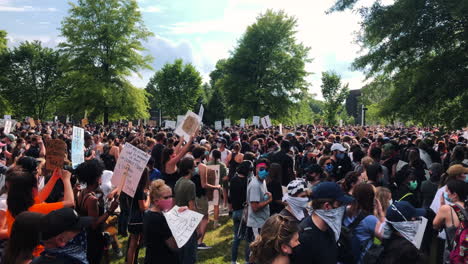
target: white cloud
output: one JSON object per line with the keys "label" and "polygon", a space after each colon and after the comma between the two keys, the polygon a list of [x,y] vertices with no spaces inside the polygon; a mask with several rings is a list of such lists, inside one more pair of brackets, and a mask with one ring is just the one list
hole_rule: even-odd
{"label": "white cloud", "polygon": [[162,10],[162,8],[158,6],[145,6],[147,7],[143,7],[139,9],[141,12],[150,13],[160,13]]}
{"label": "white cloud", "polygon": [[50,35],[24,35],[11,34],[7,35],[8,45],[10,47],[14,47],[18,46],[21,42],[27,41],[31,42],[37,40],[41,42],[43,46],[51,48],[56,48],[58,44],[64,41],[64,38],[62,37]]}
{"label": "white cloud", "polygon": [[3,1],[1,2],[0,3],[0,12],[54,12],[59,11],[55,8],[36,8],[32,6],[15,6],[9,5],[12,3],[8,1]]}

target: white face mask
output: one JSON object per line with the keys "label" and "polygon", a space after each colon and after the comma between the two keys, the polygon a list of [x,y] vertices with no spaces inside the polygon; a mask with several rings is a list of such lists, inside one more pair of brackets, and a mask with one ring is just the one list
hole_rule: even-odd
{"label": "white face mask", "polygon": [[388,238],[390,238],[392,231],[391,227],[388,225],[391,224],[395,229],[395,230],[399,232],[404,238],[413,243],[415,237],[419,226],[421,223],[421,221],[412,221],[396,222],[386,221],[386,222],[383,229],[383,237],[387,239]]}
{"label": "white face mask", "polygon": [[320,209],[318,210],[314,210],[314,214],[315,212],[321,219],[327,223],[327,224],[332,230],[334,232],[336,241],[338,241],[341,231],[342,222],[346,207],[347,206],[342,206],[340,207],[335,209],[327,210]]}
{"label": "white face mask", "polygon": [[389,204],[390,205],[394,204],[393,203],[393,199],[390,199]]}
{"label": "white face mask", "polygon": [[305,216],[304,214],[304,210],[307,206],[307,204],[309,200],[307,197],[292,197],[286,194],[284,198],[284,199],[288,204],[291,209],[291,210],[294,215],[298,220],[302,220]]}

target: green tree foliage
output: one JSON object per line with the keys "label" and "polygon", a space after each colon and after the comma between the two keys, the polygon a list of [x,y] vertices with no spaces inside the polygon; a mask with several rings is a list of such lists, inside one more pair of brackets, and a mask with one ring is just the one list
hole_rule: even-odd
{"label": "green tree foliage", "polygon": [[208,96],[208,103],[205,109],[204,120],[206,124],[213,125],[215,121],[222,120],[227,117],[226,112],[226,100],[225,100],[221,85],[221,80],[224,76],[225,72],[226,59],[220,59],[216,64],[215,68],[210,74],[210,82],[211,92]]}
{"label": "green tree foliage", "polygon": [[1,104],[10,104],[14,114],[20,117],[30,116],[36,118],[42,119],[49,118],[55,113],[58,100],[67,92],[68,85],[63,80],[64,73],[62,66],[65,59],[56,51],[42,46],[40,42],[37,41],[33,42],[23,42],[17,47],[1,54],[1,62],[2,76],[0,79],[0,92],[3,98]]}
{"label": "green tree foliage", "polygon": [[152,96],[150,106],[155,109],[162,109],[162,115],[174,118],[178,115],[185,114],[187,110],[191,110],[198,114],[198,109],[195,108],[199,99],[203,94],[202,87],[202,77],[192,64],[183,64],[182,59],[178,59],[172,64],[167,63],[162,68],[162,69],[156,72],[147,85],[146,90]]}
{"label": "green tree foliage", "polygon": [[[136,91],[126,78],[144,68],[151,69],[149,63],[153,58],[140,55],[144,49],[141,41],[152,35],[144,26],[141,14],[138,10],[138,6],[135,0],[78,0],[76,4],[71,3],[69,14],[62,22],[61,32],[66,39],[65,43],[60,44],[61,49],[70,58],[69,71],[69,83],[74,84],[74,89],[67,101],[66,108],[68,112],[73,113],[89,112],[91,116],[103,116],[104,123],[108,122],[109,117],[116,119],[128,116],[132,116],[136,118],[144,118],[148,117],[147,111],[139,111],[148,108],[147,100],[140,98],[145,92],[137,92],[138,95],[130,94]],[[141,104],[134,107],[128,107],[129,104]],[[131,101],[137,97],[138,101]],[[137,112],[128,113],[129,110]]]}
{"label": "green tree foliage", "polygon": [[305,69],[305,64],[310,61],[308,54],[309,48],[297,42],[295,35],[296,19],[287,15],[282,11],[276,12],[269,10],[257,18],[257,22],[248,27],[231,56],[225,63],[223,77],[214,84],[220,86],[226,99],[228,114],[233,119],[255,115],[270,115],[273,119],[286,115],[289,109],[297,104],[307,90],[308,84],[305,79],[308,74]]}
{"label": "green tree foliage", "polygon": [[7,32],[3,30],[0,30],[0,54],[6,51],[7,51],[7,42],[6,35],[7,37]]}
{"label": "green tree foliage", "polygon": [[[372,77],[380,83],[382,77],[391,83],[390,89],[385,89],[381,91],[385,99],[381,101],[379,111],[383,116],[393,114],[398,119],[417,122],[426,125],[435,125],[440,124],[450,128],[458,128],[468,124],[468,116],[465,112],[468,108],[468,57],[467,53],[468,39],[468,1],[422,0],[397,0],[393,4],[384,6],[378,0],[370,8],[358,8],[363,17],[362,27],[358,39],[367,53],[355,60],[354,68],[365,70],[368,77]],[[342,10],[353,7],[357,0],[338,0],[332,10]]]}
{"label": "green tree foliage", "polygon": [[325,100],[324,117],[328,125],[337,125],[337,114],[343,110],[343,103],[348,95],[349,91],[348,84],[344,85],[341,84],[341,77],[334,72],[323,72],[321,77],[322,83],[321,88],[322,94]]}
{"label": "green tree foliage", "polygon": [[[7,42],[6,35],[7,37],[7,32],[3,30],[0,30],[0,67],[3,67],[7,65],[2,62],[2,61],[5,57],[3,56],[4,52],[7,52]],[[3,95],[0,90],[0,115],[9,114],[11,114],[11,107],[8,101]],[[0,75],[0,82],[2,82],[4,77],[6,77],[4,75]],[[0,68],[0,72],[5,72],[6,68]]]}

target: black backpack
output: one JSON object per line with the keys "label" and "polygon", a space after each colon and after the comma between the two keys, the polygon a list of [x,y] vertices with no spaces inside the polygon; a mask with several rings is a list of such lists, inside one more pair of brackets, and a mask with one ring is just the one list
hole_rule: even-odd
{"label": "black backpack", "polygon": [[345,264],[354,264],[358,262],[354,253],[353,252],[353,248],[352,244],[353,238],[353,234],[354,230],[359,224],[367,215],[363,214],[359,214],[355,220],[348,226],[342,225],[341,230],[340,236],[337,243],[338,245],[338,261]]}

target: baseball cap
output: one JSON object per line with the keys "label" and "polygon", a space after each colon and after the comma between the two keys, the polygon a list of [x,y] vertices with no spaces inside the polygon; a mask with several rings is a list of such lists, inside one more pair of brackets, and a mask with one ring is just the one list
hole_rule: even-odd
{"label": "baseball cap", "polygon": [[307,173],[319,173],[319,174],[323,172],[323,170],[320,165],[316,164],[312,164],[307,167],[306,167],[304,171]]}
{"label": "baseball cap", "polygon": [[207,143],[208,141],[206,139],[202,139],[201,141],[200,139],[200,145],[203,145]]}
{"label": "baseball cap", "polygon": [[48,214],[43,216],[42,233],[42,240],[47,240],[56,236],[66,231],[76,231],[84,229],[92,224],[93,218],[91,217],[80,217],[76,211],[71,208],[63,208],[58,210],[53,211]]}
{"label": "baseball cap", "polygon": [[296,179],[292,181],[287,185],[287,192],[289,196],[293,196],[299,193],[304,192],[307,190],[307,185],[304,180],[300,179]]}
{"label": "baseball cap", "polygon": [[346,150],[345,146],[344,148],[342,144],[338,143],[334,143],[331,148],[331,151],[336,151],[334,150],[342,151],[342,152],[346,151]]}
{"label": "baseball cap", "polygon": [[468,168],[464,167],[463,165],[457,164],[455,165],[453,165],[448,168],[447,173],[450,177],[457,176],[463,174],[468,173]]}
{"label": "baseball cap", "polygon": [[333,182],[322,182],[317,185],[313,188],[311,198],[312,200],[321,199],[333,199],[341,202],[345,204],[348,204],[354,201],[354,198],[350,196],[345,194],[344,192],[337,183]]}
{"label": "baseball cap", "polygon": [[220,138],[216,141],[218,142],[226,145],[227,143],[226,139],[224,138]]}
{"label": "baseball cap", "polygon": [[414,217],[426,216],[426,210],[422,208],[416,208],[412,206],[409,202],[405,201],[394,202],[387,210],[387,213],[386,218],[390,221],[395,222],[412,221],[410,220]]}

